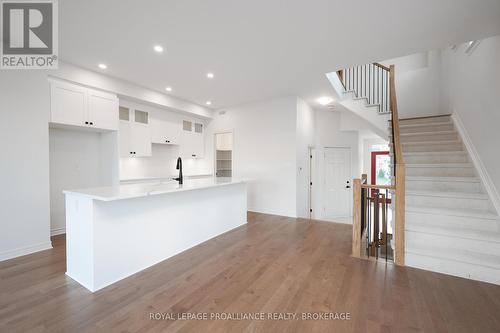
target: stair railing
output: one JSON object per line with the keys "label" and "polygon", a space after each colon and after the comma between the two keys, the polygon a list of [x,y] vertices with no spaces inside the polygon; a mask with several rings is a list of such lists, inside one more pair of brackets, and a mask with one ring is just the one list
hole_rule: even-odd
{"label": "stair railing", "polygon": [[[337,72],[343,84],[346,91],[354,91],[357,96],[363,97],[369,89],[365,90],[365,86],[371,89],[382,82],[387,83],[386,94],[387,105],[382,102],[380,109],[391,111],[391,132],[390,139],[392,166],[392,184],[388,186],[366,184],[366,174],[360,179],[353,179],[353,222],[352,245],[352,255],[359,258],[373,255],[378,256],[381,245],[385,245],[385,254],[387,259],[389,237],[393,237],[395,242],[393,256],[394,262],[398,265],[405,265],[405,166],[401,142],[395,80],[395,65],[387,67],[379,64],[371,64],[367,67],[359,66],[351,68],[351,74],[349,69]],[[371,68],[376,67],[388,74],[383,81],[378,81],[378,76],[366,75],[370,81],[366,81],[364,76],[367,72],[363,70],[361,76],[355,71],[353,75],[359,79],[350,82],[353,68]],[[393,211],[394,227],[393,234],[387,235],[388,221],[387,211],[389,203],[393,204]],[[373,101],[373,95],[368,95],[369,101]]]}
{"label": "stair railing", "polygon": [[384,113],[390,112],[390,68],[377,63],[351,67],[337,71],[339,78],[347,92],[353,92],[357,98],[366,98],[370,105],[379,105],[379,112]]}

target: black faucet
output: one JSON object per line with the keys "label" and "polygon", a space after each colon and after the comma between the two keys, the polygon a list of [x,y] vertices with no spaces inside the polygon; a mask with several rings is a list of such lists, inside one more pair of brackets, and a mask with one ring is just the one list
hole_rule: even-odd
{"label": "black faucet", "polygon": [[183,178],[182,165],[182,161],[181,157],[178,157],[176,167],[177,170],[179,170],[179,174],[178,178],[174,178],[174,180],[178,181],[181,186],[183,183]]}

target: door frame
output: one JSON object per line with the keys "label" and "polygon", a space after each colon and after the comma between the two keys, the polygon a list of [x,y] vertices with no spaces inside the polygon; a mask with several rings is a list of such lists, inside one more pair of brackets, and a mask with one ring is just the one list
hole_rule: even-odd
{"label": "door frame", "polygon": [[314,219],[316,213],[314,208],[316,199],[314,191],[316,184],[316,182],[314,178],[316,169],[316,150],[314,146],[308,146],[309,162],[309,175],[308,198],[309,202],[308,206],[309,212],[309,219]]}
{"label": "door frame", "polygon": [[216,173],[217,171],[217,139],[216,139],[218,134],[222,134],[231,133],[231,143],[232,147],[231,154],[231,176],[234,177],[235,166],[234,157],[235,146],[234,143],[234,131],[235,130],[231,129],[230,130],[226,130],[216,131],[213,133],[213,177],[217,177]]}
{"label": "door frame", "polygon": [[[371,178],[371,183],[372,185],[376,185],[376,160],[377,156],[384,155],[388,155],[391,153],[388,151],[372,151],[371,154],[370,170]],[[370,192],[372,197],[378,194],[380,190],[376,189],[372,189]],[[391,204],[391,199],[387,198],[387,202]]]}
{"label": "door frame", "polygon": [[[326,216],[326,200],[325,196],[326,188],[326,167],[325,157],[327,149],[341,149],[349,151],[349,168],[348,172],[349,176],[349,185],[351,186],[350,191],[352,194],[352,182],[353,178],[352,174],[353,160],[352,147],[348,146],[326,146],[323,148],[322,175],[323,180],[322,197],[322,217],[327,220],[330,218]],[[352,195],[349,196],[348,219],[352,218],[352,210],[353,200]],[[338,221],[336,222],[345,223],[342,221]],[[343,218],[338,218],[341,219]]]}
{"label": "door frame", "polygon": [[371,177],[371,183],[372,185],[376,185],[376,159],[378,155],[389,155],[389,151],[372,151],[371,154],[371,163],[370,167]]}

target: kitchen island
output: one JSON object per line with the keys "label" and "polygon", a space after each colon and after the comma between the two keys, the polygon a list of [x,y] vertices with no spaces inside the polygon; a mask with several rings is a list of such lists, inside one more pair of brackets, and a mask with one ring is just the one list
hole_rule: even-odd
{"label": "kitchen island", "polygon": [[78,190],[64,191],[66,199],[66,223],[67,275],[91,291],[96,291],[212,238],[246,223],[247,203],[246,182],[231,178],[207,178],[187,180],[181,186],[176,182],[171,182],[144,184],[134,184]]}

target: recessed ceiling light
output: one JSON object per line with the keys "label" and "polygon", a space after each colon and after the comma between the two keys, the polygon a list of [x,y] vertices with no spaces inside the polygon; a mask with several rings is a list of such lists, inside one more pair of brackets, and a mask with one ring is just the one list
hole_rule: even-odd
{"label": "recessed ceiling light", "polygon": [[102,63],[101,63],[97,66],[101,69],[107,69],[107,65]]}
{"label": "recessed ceiling light", "polygon": [[162,53],[164,50],[162,46],[160,45],[155,45],[154,48],[155,51],[159,53]]}
{"label": "recessed ceiling light", "polygon": [[207,72],[207,78],[212,79],[214,78],[214,73],[209,72],[208,74]]}
{"label": "recessed ceiling light", "polygon": [[213,103],[210,101],[208,101],[207,100],[206,105],[210,105]]}
{"label": "recessed ceiling light", "polygon": [[318,98],[316,101],[320,104],[325,106],[326,105],[331,104],[329,103],[333,102],[333,98],[327,96],[323,96],[323,97]]}
{"label": "recessed ceiling light", "polygon": [[168,92],[171,92],[172,90],[172,88],[171,87],[167,87],[164,89]]}

